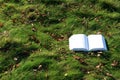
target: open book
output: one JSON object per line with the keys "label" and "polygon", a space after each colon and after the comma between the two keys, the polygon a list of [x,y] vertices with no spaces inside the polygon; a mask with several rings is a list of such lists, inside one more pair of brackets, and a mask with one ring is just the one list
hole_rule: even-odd
{"label": "open book", "polygon": [[74,34],[76,35],[72,35],[69,39],[69,49],[75,51],[106,51],[107,49],[106,43],[104,37],[102,35],[98,34],[94,35],[90,35],[86,36],[85,34]]}

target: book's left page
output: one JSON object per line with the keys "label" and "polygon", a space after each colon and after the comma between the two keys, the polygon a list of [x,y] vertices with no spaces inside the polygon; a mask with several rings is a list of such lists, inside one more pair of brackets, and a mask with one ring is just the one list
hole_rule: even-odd
{"label": "book's left page", "polygon": [[88,51],[88,40],[86,35],[84,34],[74,34],[76,35],[72,35],[69,39],[69,49],[75,51]]}

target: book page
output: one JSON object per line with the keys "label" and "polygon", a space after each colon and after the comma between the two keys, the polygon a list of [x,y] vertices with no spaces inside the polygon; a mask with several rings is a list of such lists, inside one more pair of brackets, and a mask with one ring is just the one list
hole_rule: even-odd
{"label": "book page", "polygon": [[103,51],[107,50],[107,49],[104,37],[101,35],[89,35],[88,38],[89,50],[92,51],[97,51],[98,50]]}
{"label": "book page", "polygon": [[77,35],[72,35],[69,39],[69,46],[70,50],[77,51],[88,51],[88,43],[87,36],[83,34],[75,34]]}

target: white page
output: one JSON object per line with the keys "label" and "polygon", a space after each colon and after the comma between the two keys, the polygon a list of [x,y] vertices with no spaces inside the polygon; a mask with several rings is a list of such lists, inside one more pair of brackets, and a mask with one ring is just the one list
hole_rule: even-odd
{"label": "white page", "polygon": [[69,39],[69,46],[70,50],[77,51],[88,51],[88,43],[87,36],[83,34],[74,34],[76,35],[72,35]]}
{"label": "white page", "polygon": [[95,51],[99,50],[103,51],[107,50],[107,49],[104,37],[101,35],[90,35],[88,36],[89,50],[91,51]]}

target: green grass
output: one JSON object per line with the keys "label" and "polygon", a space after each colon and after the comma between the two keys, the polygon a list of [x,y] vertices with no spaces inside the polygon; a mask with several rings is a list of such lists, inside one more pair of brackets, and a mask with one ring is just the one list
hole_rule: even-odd
{"label": "green grass", "polygon": [[[0,0],[0,57],[0,80],[57,80],[113,80],[120,80],[120,63],[120,35],[120,0],[27,0]],[[73,52],[69,50],[68,39],[73,34],[80,34],[82,33],[87,35],[92,34],[97,34],[99,31],[105,38],[107,42],[108,47],[108,51],[102,53],[101,56],[98,56],[99,53],[95,52],[91,52],[87,53],[83,52]]]}

